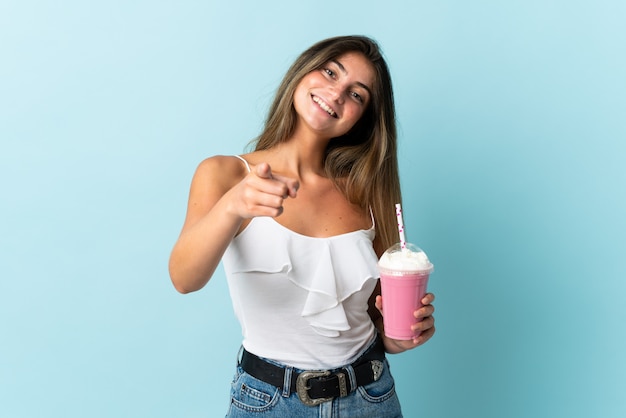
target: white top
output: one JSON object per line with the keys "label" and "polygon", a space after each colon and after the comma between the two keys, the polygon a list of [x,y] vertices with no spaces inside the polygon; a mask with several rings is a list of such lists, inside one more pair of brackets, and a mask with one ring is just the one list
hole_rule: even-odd
{"label": "white top", "polygon": [[268,217],[255,217],[248,225],[230,244],[223,257],[223,261],[235,314],[242,326],[243,346],[251,353],[302,369],[331,369],[351,362],[356,359],[375,337],[376,330],[367,312],[368,300],[374,289],[378,275],[377,260],[372,244],[375,234],[374,223],[369,230],[360,230],[325,238],[310,237],[294,232]]}

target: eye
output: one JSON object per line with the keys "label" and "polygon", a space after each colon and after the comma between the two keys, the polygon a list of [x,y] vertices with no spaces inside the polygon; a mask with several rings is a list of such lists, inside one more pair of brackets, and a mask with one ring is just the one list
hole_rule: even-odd
{"label": "eye", "polygon": [[364,102],[364,100],[362,96],[356,92],[352,91],[354,92],[350,92],[351,97],[352,97],[359,102],[362,103]]}
{"label": "eye", "polygon": [[336,75],[334,71],[330,69],[326,68],[323,69],[323,70],[329,77],[334,78],[335,78],[335,74]]}

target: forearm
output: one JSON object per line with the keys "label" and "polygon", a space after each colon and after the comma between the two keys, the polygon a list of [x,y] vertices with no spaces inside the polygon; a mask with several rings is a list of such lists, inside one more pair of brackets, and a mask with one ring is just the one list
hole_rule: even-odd
{"label": "forearm", "polygon": [[208,213],[192,225],[184,229],[174,247],[169,260],[169,273],[174,286],[180,293],[187,293],[199,290],[206,285],[217,267],[226,249],[240,227],[243,219],[226,211],[224,199],[220,199]]}

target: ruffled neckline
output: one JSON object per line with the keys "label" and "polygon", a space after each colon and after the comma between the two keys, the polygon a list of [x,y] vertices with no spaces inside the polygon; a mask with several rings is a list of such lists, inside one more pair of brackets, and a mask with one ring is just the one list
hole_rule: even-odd
{"label": "ruffled neckline", "polygon": [[368,229],[360,229],[339,234],[325,237],[317,237],[311,236],[297,232],[285,226],[280,223],[275,219],[271,217],[254,217],[248,224],[237,236],[241,235],[248,229],[249,229],[252,223],[261,219],[271,222],[286,232],[295,236],[300,237],[305,239],[316,240],[327,240],[340,239],[351,235],[358,234],[363,234],[372,235],[371,239],[373,240],[375,233],[375,226],[373,225]]}
{"label": "ruffled neckline", "polygon": [[[317,334],[329,337],[338,337],[340,333],[352,329],[343,306],[346,299],[365,288],[370,293],[378,276],[377,258],[372,245],[375,234],[374,226],[367,230],[362,229],[327,237],[312,237],[298,233],[286,227],[269,217],[258,217],[253,219],[233,241],[230,265],[233,273],[247,273],[251,274],[268,273],[284,276],[296,286],[307,292],[300,314]],[[263,245],[259,245],[260,237],[268,238]]]}

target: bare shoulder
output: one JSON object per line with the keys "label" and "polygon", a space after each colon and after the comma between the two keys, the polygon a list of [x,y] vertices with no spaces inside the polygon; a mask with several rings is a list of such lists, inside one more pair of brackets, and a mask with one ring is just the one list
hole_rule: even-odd
{"label": "bare shoulder", "polygon": [[207,211],[211,207],[227,192],[243,179],[247,174],[247,169],[243,161],[233,156],[213,156],[202,161],[198,166],[192,179],[189,200],[189,207],[195,206],[203,211]]}
{"label": "bare shoulder", "polygon": [[248,171],[243,161],[237,157],[231,156],[218,155],[207,158],[200,162],[194,175],[193,183],[203,188],[202,186],[209,188],[221,190],[224,192],[230,189],[244,177],[245,177]]}
{"label": "bare shoulder", "polygon": [[235,174],[240,173],[244,175],[248,172],[244,162],[239,158],[235,156],[216,155],[205,159],[201,161],[198,167],[199,170],[213,171],[222,172],[227,171],[231,174]]}
{"label": "bare shoulder", "polygon": [[189,225],[193,224],[210,211],[215,204],[220,199],[231,189],[247,175],[247,169],[243,161],[233,156],[213,156],[202,161],[198,166],[192,180],[189,195],[187,214],[183,230]]}

